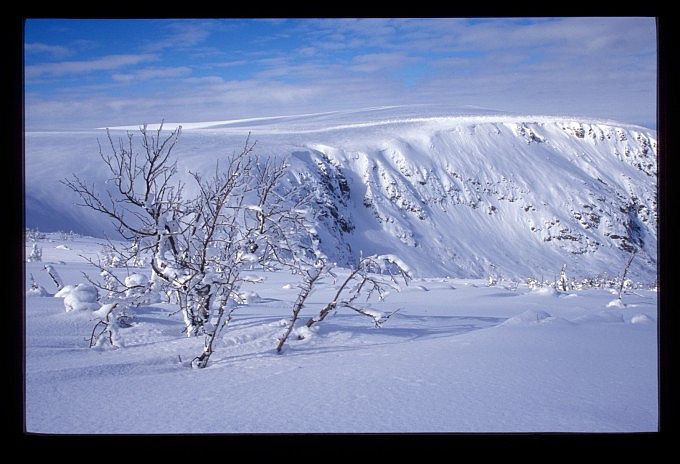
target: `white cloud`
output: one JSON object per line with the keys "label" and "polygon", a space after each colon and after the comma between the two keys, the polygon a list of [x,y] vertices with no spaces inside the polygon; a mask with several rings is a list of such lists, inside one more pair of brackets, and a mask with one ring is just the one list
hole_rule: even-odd
{"label": "white cloud", "polygon": [[354,57],[352,66],[349,69],[355,72],[363,72],[368,73],[380,71],[386,69],[394,69],[411,62],[418,61],[401,53],[373,53],[369,54],[358,55]]}
{"label": "white cloud", "polygon": [[71,50],[64,46],[56,45],[52,45],[41,43],[33,42],[35,43],[25,43],[24,49],[27,54],[45,54],[57,59],[64,58],[72,54]]}
{"label": "white cloud", "polygon": [[157,56],[150,54],[139,54],[137,55],[110,55],[91,60],[77,61],[67,61],[29,65],[25,67],[25,76],[30,79],[46,76],[62,76],[72,74],[84,74],[96,71],[114,70],[123,67],[156,60]]}
{"label": "white cloud", "polygon": [[119,82],[127,82],[142,81],[152,79],[162,79],[183,77],[191,74],[191,69],[187,67],[167,67],[163,68],[157,67],[159,68],[144,68],[125,73],[116,73],[111,76],[112,79]]}
{"label": "white cloud", "polygon": [[145,51],[152,52],[159,52],[164,50],[176,48],[181,49],[192,47],[204,42],[210,36],[210,22],[203,21],[199,22],[186,20],[186,21],[173,22],[166,25],[167,34],[160,39],[152,43],[148,44],[144,47]]}

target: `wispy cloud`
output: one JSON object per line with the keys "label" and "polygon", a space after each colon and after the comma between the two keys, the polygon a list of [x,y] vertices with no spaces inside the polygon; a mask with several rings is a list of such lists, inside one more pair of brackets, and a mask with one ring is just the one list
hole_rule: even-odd
{"label": "wispy cloud", "polygon": [[386,69],[393,69],[398,68],[410,62],[419,61],[402,53],[370,53],[354,57],[352,66],[350,68],[351,71],[369,73],[380,71]]}
{"label": "wispy cloud", "polygon": [[202,43],[210,36],[210,22],[203,21],[199,22],[191,21],[181,21],[179,22],[173,22],[165,25],[166,34],[152,43],[147,44],[144,48],[145,51],[153,53],[175,48],[182,49],[193,47]]}
{"label": "wispy cloud", "polygon": [[51,45],[43,43],[35,42],[33,43],[25,43],[24,49],[27,54],[40,54],[47,55],[51,57],[59,59],[64,58],[72,54],[71,50],[64,46],[56,45]]}
{"label": "wispy cloud", "polygon": [[121,82],[129,82],[142,81],[152,79],[164,79],[181,77],[190,75],[192,70],[188,67],[181,66],[183,67],[170,67],[148,68],[144,68],[126,73],[114,73],[111,77],[114,81]]}
{"label": "wispy cloud", "polygon": [[26,77],[30,79],[46,76],[55,76],[55,77],[73,74],[85,74],[97,71],[102,71],[113,70],[128,66],[150,61],[154,61],[157,57],[151,54],[110,55],[91,60],[77,61],[66,61],[50,63],[44,63],[26,66],[25,71]]}

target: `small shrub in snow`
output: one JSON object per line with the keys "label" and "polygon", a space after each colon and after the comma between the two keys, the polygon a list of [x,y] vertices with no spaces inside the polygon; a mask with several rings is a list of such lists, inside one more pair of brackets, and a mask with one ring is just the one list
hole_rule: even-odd
{"label": "small shrub in snow", "polygon": [[33,241],[33,242],[46,239],[46,235],[38,230],[39,229],[31,229],[27,228],[25,232],[25,236],[27,241]]}
{"label": "small shrub in snow", "polygon": [[33,243],[31,251],[27,259],[28,262],[41,262],[42,260],[42,249],[37,243]]}
{"label": "small shrub in snow", "polygon": [[107,344],[115,348],[123,346],[122,340],[119,333],[124,316],[117,315],[118,303],[104,304],[96,311],[92,313],[100,319],[93,329],[90,339],[90,347],[102,347]]}
{"label": "small shrub in snow", "polygon": [[566,264],[564,264],[560,272],[559,283],[559,289],[564,292],[568,291],[569,287],[568,280],[566,274]]}
{"label": "small shrub in snow", "polygon": [[144,294],[147,287],[148,282],[148,278],[144,275],[135,273],[128,276],[124,279],[124,283],[126,288],[125,292],[125,296],[129,298],[132,297],[136,297],[140,296]]}
{"label": "small shrub in snow", "polygon": [[35,282],[33,275],[30,275],[31,284],[29,289],[27,290],[26,295],[28,297],[44,297],[53,296],[48,292],[47,292],[45,288]]}
{"label": "small shrub in snow", "polygon": [[542,282],[534,278],[527,278],[526,280],[526,284],[529,289],[533,290],[539,288],[543,286]]}
{"label": "small shrub in snow", "polygon": [[497,271],[495,265],[491,264],[487,279],[487,284],[489,287],[496,286],[499,282],[501,279],[501,277]]}

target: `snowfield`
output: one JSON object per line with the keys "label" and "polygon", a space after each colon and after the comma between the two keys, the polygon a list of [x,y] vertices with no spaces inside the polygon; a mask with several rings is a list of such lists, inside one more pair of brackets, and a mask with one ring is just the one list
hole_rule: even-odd
{"label": "snowfield", "polygon": [[[654,291],[637,289],[623,294],[624,307],[607,307],[615,297],[608,288],[561,292],[546,288],[535,290],[503,280],[491,288],[482,279],[420,278],[370,308],[386,313],[399,309],[381,328],[374,328],[366,318],[342,310],[313,327],[310,338],[291,340],[282,354],[275,353],[276,339],[282,332],[296,296],[296,280],[285,272],[267,273],[252,271],[242,291],[251,293],[221,337],[208,367],[199,371],[186,366],[202,349],[202,338],[186,338],[176,307],[162,302],[134,309],[131,327],[119,329],[123,348],[87,348],[95,317],[90,309],[65,311],[64,299],[51,296],[26,296],[26,423],[28,432],[65,434],[134,433],[465,432],[636,432],[657,431],[657,297]],[[26,291],[30,285],[30,275],[52,295],[57,289],[43,266],[51,264],[67,285],[86,283],[80,272],[97,273],[80,255],[94,257],[100,249],[98,239],[50,234],[37,242],[43,249],[42,262],[26,263]],[[311,296],[302,313],[312,316],[333,292],[331,280]]]}

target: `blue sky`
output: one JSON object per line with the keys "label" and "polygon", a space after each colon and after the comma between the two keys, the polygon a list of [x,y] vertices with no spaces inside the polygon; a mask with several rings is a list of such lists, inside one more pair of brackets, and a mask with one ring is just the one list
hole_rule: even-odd
{"label": "blue sky", "polygon": [[76,129],[160,121],[189,122],[352,109],[375,106],[436,103],[457,107],[473,105],[520,113],[562,114],[601,117],[655,127],[656,111],[656,40],[654,18],[532,18],[528,19],[419,19],[133,20],[27,20],[25,31],[25,83],[26,125],[28,130]]}

